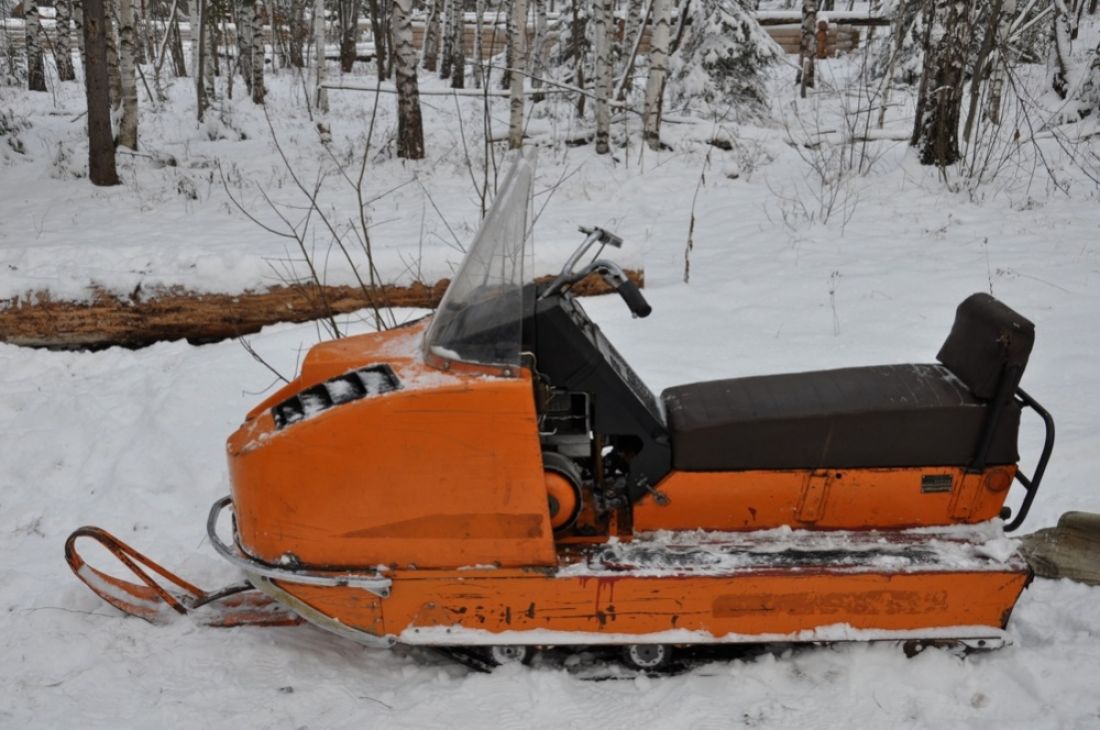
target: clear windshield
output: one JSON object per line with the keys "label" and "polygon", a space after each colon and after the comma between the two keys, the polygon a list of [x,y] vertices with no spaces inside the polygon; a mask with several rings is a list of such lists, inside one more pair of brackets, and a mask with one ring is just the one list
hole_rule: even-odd
{"label": "clear windshield", "polygon": [[458,271],[448,288],[435,314],[425,341],[428,353],[441,358],[490,365],[515,366],[519,364],[522,329],[522,291],[525,280],[525,250],[530,239],[531,208],[534,162],[520,155],[515,160]]}

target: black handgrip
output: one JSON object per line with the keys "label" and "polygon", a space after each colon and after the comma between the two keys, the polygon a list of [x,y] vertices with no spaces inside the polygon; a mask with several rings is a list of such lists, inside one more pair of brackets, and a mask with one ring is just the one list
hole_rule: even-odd
{"label": "black handgrip", "polygon": [[648,303],[637,285],[632,281],[628,279],[620,284],[617,290],[635,317],[645,318],[652,312],[652,308]]}

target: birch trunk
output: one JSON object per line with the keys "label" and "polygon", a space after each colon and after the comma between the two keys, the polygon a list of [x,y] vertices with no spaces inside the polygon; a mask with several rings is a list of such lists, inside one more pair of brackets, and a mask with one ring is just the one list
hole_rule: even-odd
{"label": "birch trunk", "polygon": [[209,103],[209,98],[206,87],[205,40],[206,36],[204,20],[206,14],[206,0],[189,0],[189,4],[193,7],[191,31],[192,35],[192,71],[195,83],[197,119],[200,123],[204,120],[205,112]]}
{"label": "birch trunk", "polygon": [[290,65],[300,69],[307,67],[304,51],[306,41],[310,34],[310,27],[305,21],[306,0],[290,0],[289,7],[289,31],[288,48]]}
{"label": "birch trunk", "polygon": [[1100,116],[1100,44],[1099,42],[1093,54],[1088,74],[1084,85],[1080,110],[1081,117],[1091,113]]}
{"label": "birch trunk", "polygon": [[423,65],[425,70],[433,72],[438,68],[442,17],[444,13],[444,0],[431,0],[429,16],[427,20],[423,45]]}
{"label": "birch trunk", "polygon": [[178,77],[187,77],[188,75],[182,41],[182,35],[180,31],[178,19],[173,17],[170,22],[169,31],[170,35],[169,46],[169,51],[172,59],[175,75]]}
{"label": "birch trunk", "polygon": [[322,86],[325,82],[325,13],[324,0],[314,0],[313,13],[313,30],[315,51],[314,66],[314,105],[321,113],[327,113],[329,109],[327,90]]}
{"label": "birch trunk", "polygon": [[803,0],[802,7],[802,20],[800,40],[800,60],[796,83],[800,85],[800,97],[806,98],[806,88],[814,88],[815,80],[815,60],[817,52],[817,0]]}
{"label": "birch trunk", "polygon": [[341,38],[340,53],[341,71],[348,74],[352,71],[357,54],[357,50],[359,11],[359,0],[341,0],[339,4],[341,25]]}
{"label": "birch trunk", "polygon": [[199,66],[200,26],[200,20],[201,4],[204,0],[187,0],[189,14],[188,18],[190,31],[189,36],[189,41],[191,61],[191,72],[197,77],[197,70]]}
{"label": "birch trunk", "polygon": [[644,108],[644,140],[653,151],[661,149],[660,134],[661,106],[667,69],[667,59],[670,29],[671,0],[655,0],[653,7],[653,26],[649,54],[649,67]]}
{"label": "birch trunk", "polygon": [[881,85],[881,99],[877,123],[878,129],[884,127],[886,113],[888,108],[893,79],[898,58],[904,46],[904,40],[908,30],[906,23],[906,3],[902,0],[895,9],[896,15],[893,25],[893,44],[892,49]]}
{"label": "birch trunk", "polygon": [[1053,40],[1052,51],[1054,68],[1051,81],[1052,87],[1061,99],[1065,99],[1068,93],[1068,73],[1070,54],[1071,15],[1064,0],[1053,0],[1054,15],[1053,22]]}
{"label": "birch trunk", "polygon": [[644,31],[647,16],[651,9],[651,4],[647,3],[643,9],[643,0],[629,0],[627,10],[622,41],[623,47],[626,52],[623,57],[623,64],[620,70],[616,99],[622,100],[632,87],[631,76],[638,46],[639,34]]}
{"label": "birch trunk", "polygon": [[237,64],[247,89],[251,92],[252,86],[252,30],[250,22],[250,12],[247,0],[235,0],[231,6],[234,24],[236,29]]}
{"label": "birch trunk", "polygon": [[70,0],[56,0],[55,5],[56,38],[54,46],[59,81],[70,81],[76,79],[72,60],[71,41],[71,5]]}
{"label": "birch trunk", "polygon": [[979,111],[979,105],[983,80],[989,77],[989,67],[990,59],[996,45],[997,34],[1000,18],[1002,14],[1001,0],[991,0],[987,22],[986,31],[974,65],[974,72],[970,80],[969,105],[964,127],[963,138],[966,143],[970,142]]}
{"label": "birch trunk", "polygon": [[457,89],[465,88],[465,27],[463,7],[463,0],[454,0],[455,10],[450,19],[451,51],[452,55],[451,62],[451,87]]}
{"label": "birch trunk", "polygon": [[1008,42],[1008,34],[1012,19],[1016,12],[1016,0],[1003,0],[999,20],[996,39],[996,47],[990,61],[991,67],[989,85],[989,91],[985,113],[990,122],[997,125],[1001,123],[1001,112],[1004,82],[1006,78],[1008,66],[1011,60],[1011,54]]}
{"label": "birch trunk", "polygon": [[485,67],[483,60],[483,37],[484,27],[483,18],[486,8],[486,0],[476,0],[475,5],[475,32],[473,44],[473,79],[475,88],[480,89],[485,81],[484,77]]}
{"label": "birch trunk", "polygon": [[532,97],[532,102],[537,103],[543,101],[545,97],[541,92],[543,85],[543,80],[547,73],[546,58],[546,49],[548,24],[546,0],[533,0],[534,4],[535,28],[534,27],[533,47],[529,53],[532,60],[530,69],[532,74],[531,87],[535,92]]}
{"label": "birch trunk", "polygon": [[527,9],[527,0],[512,0],[509,16],[509,43],[511,50],[511,64],[517,70],[511,73],[510,82],[510,104],[509,149],[521,149],[523,142],[524,92],[524,76],[518,71],[526,68],[528,55],[526,27]]}
{"label": "birch trunk", "polygon": [[84,0],[82,10],[82,30],[85,52],[85,65],[84,69],[89,143],[89,179],[93,184],[102,186],[119,184],[116,170],[114,145],[111,130],[109,90],[106,65],[106,34],[109,29],[103,0]]}
{"label": "birch trunk", "polygon": [[252,7],[251,22],[251,93],[252,101],[256,104],[263,104],[266,93],[264,82],[264,71],[265,47],[263,29],[263,12],[264,6],[262,0],[255,0]]}
{"label": "birch trunk", "polygon": [[[573,16],[571,21],[569,49],[574,63],[574,85],[583,90],[586,84],[585,63],[588,48],[587,33],[587,24],[588,18],[584,0],[572,0],[572,12]],[[578,116],[584,116],[586,96],[580,93],[577,98],[576,107]]]}
{"label": "birch trunk", "polygon": [[83,62],[85,51],[85,38],[83,28],[84,24],[83,21],[84,13],[82,0],[71,0],[73,31],[77,39],[80,56]]}
{"label": "birch trunk", "polygon": [[388,60],[387,48],[388,44],[387,33],[387,27],[378,0],[369,0],[369,6],[372,34],[375,45],[375,56],[378,79],[385,79],[389,77],[387,60]]}
{"label": "birch trunk", "polygon": [[108,14],[106,33],[107,49],[107,69],[110,91],[111,109],[116,112],[115,121],[117,122],[119,118],[117,114],[121,108],[122,98],[122,88],[119,53],[118,22],[116,0],[103,0]]}
{"label": "birch trunk", "polygon": [[613,0],[596,0],[594,8],[595,91],[597,96],[596,111],[596,154],[608,154],[610,150],[609,142],[610,124],[610,99],[612,92],[612,73],[613,67],[611,38],[613,18]]}
{"label": "birch trunk", "polygon": [[969,19],[972,0],[936,0],[935,15],[930,51],[926,56],[924,72],[928,76],[928,96],[922,118],[919,122],[919,153],[921,164],[944,167],[957,161],[959,157],[959,127],[966,46],[969,38]]}
{"label": "birch trunk", "polygon": [[445,11],[442,23],[441,36],[441,59],[439,69],[440,78],[449,78],[451,75],[453,59],[453,38],[451,27],[456,10],[456,6],[462,0],[447,0],[445,4]]}
{"label": "birch trunk", "polygon": [[424,141],[418,93],[417,64],[417,53],[414,46],[411,22],[412,0],[393,0],[391,22],[393,38],[393,56],[395,60],[395,76],[398,100],[398,121],[397,156],[406,159],[424,159]]}
{"label": "birch trunk", "polygon": [[45,68],[43,52],[40,42],[41,27],[38,9],[37,0],[26,0],[24,4],[25,48],[27,61],[28,89],[32,91],[46,91]]}
{"label": "birch trunk", "polygon": [[138,101],[135,68],[137,48],[137,40],[132,0],[118,0],[119,48],[119,66],[122,112],[117,143],[136,151],[138,147]]}
{"label": "birch trunk", "polygon": [[287,64],[287,57],[285,45],[285,37],[282,31],[282,17],[281,8],[277,6],[274,0],[264,0],[263,4],[270,27],[270,33],[272,53],[272,73],[281,68],[285,68]]}

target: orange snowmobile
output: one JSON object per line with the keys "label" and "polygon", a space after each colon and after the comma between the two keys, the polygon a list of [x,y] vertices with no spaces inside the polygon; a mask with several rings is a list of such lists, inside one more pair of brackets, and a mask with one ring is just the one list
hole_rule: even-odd
{"label": "orange snowmobile", "polygon": [[[233,494],[214,504],[207,527],[216,550],[245,573],[247,583],[205,594],[94,527],[75,532],[66,547],[71,566],[96,592],[125,611],[156,620],[165,604],[180,614],[219,603],[216,624],[293,622],[299,618],[365,643],[458,647],[491,663],[527,658],[535,647],[617,645],[636,669],[658,669],[682,645],[857,640],[950,641],[971,647],[997,647],[1015,603],[1032,574],[1004,533],[1020,526],[1036,493],[1053,445],[1052,418],[1018,386],[1033,343],[1033,324],[986,294],[964,300],[936,364],[880,366],[700,382],[652,394],[581,308],[570,288],[592,274],[604,277],[639,318],[651,311],[637,286],[599,253],[622,242],[603,229],[593,228],[553,282],[525,284],[532,167],[522,158],[516,163],[435,315],[393,330],[318,344],[304,359],[300,376],[254,408],[227,444]],[[1031,479],[1017,470],[1017,432],[1025,407],[1043,417],[1048,437]],[[86,566],[73,545],[81,535],[99,539],[140,576],[140,586]],[[1004,505],[1014,478],[1025,488],[1014,516]],[[164,589],[148,570],[175,585]]]}

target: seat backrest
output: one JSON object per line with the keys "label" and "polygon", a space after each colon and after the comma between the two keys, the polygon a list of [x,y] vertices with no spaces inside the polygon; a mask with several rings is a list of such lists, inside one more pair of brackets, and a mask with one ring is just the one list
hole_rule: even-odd
{"label": "seat backrest", "polygon": [[1014,381],[1009,392],[1013,392],[1026,366],[1034,341],[1034,324],[995,298],[985,293],[976,293],[967,298],[958,306],[954,323],[947,339],[937,355],[937,359],[963,381],[976,397],[985,400],[993,399],[997,394],[1002,375],[1008,367],[1012,369]]}

